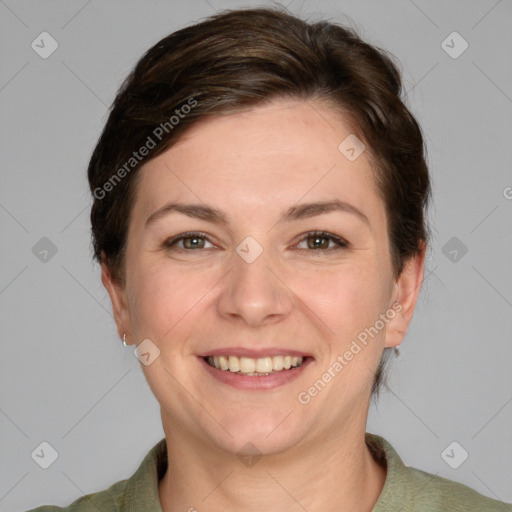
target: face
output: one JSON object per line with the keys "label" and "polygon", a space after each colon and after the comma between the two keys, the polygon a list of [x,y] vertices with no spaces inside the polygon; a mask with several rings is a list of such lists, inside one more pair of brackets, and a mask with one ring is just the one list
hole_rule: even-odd
{"label": "face", "polygon": [[[128,340],[136,344],[149,339],[150,353],[159,354],[149,365],[140,365],[161,408],[164,429],[179,431],[212,449],[236,453],[249,442],[264,454],[312,446],[349,429],[364,429],[373,378],[385,346],[398,345],[406,331],[421,279],[421,261],[395,281],[391,265],[385,205],[379,196],[366,150],[352,162],[337,147],[351,132],[345,121],[322,104],[282,100],[247,112],[213,118],[194,126],[180,142],[143,166],[129,225],[126,259],[126,285],[122,290],[113,285],[105,268],[102,276],[111,296],[120,333],[126,331]],[[221,369],[214,368],[206,361],[212,356]],[[296,368],[278,370],[285,364],[300,365]],[[244,375],[255,371],[269,375]]]}

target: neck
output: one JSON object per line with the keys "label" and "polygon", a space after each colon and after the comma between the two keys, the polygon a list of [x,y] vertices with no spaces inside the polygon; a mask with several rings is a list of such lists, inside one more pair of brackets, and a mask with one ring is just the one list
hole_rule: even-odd
{"label": "neck", "polygon": [[219,458],[219,453],[208,453],[209,447],[199,442],[191,442],[190,435],[175,428],[165,429],[168,454],[168,469],[159,484],[159,494],[163,512],[169,512],[195,510],[203,512],[223,510],[228,512],[242,510],[250,512],[292,510],[312,512],[330,510],[349,512],[371,512],[380,494],[386,478],[386,470],[375,461],[364,441],[365,429],[356,429],[336,435],[323,436],[323,441],[296,451],[264,456],[253,465],[245,466],[231,453]]}

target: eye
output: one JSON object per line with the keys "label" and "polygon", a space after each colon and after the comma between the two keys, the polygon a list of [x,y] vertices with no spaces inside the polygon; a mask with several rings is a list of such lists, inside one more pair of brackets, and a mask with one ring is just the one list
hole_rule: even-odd
{"label": "eye", "polygon": [[[163,247],[168,248],[172,248],[176,247],[181,250],[185,249],[188,250],[205,249],[205,243],[212,243],[208,241],[208,237],[204,233],[196,232],[188,232],[179,235],[173,238],[167,240],[163,243]],[[183,246],[178,246],[178,243],[183,241]]]}
{"label": "eye", "polygon": [[[331,250],[335,250],[348,247],[348,243],[344,240],[336,236],[326,232],[320,231],[314,231],[316,232],[311,232],[301,239],[299,245],[305,241],[307,245],[307,249],[312,249],[318,251]],[[336,245],[333,247],[329,247],[329,242],[333,242]]]}
{"label": "eye", "polygon": [[[340,249],[348,247],[348,242],[330,233],[321,231],[315,231],[306,234],[299,242],[298,246],[305,241],[307,245],[306,250],[311,249],[315,251],[328,251]],[[199,232],[187,232],[172,238],[168,239],[162,244],[164,248],[183,250],[195,250],[209,248],[204,246],[207,242],[213,246],[206,234]],[[335,246],[328,246],[331,242]],[[178,244],[183,241],[182,247]],[[300,247],[299,249],[305,249]]]}

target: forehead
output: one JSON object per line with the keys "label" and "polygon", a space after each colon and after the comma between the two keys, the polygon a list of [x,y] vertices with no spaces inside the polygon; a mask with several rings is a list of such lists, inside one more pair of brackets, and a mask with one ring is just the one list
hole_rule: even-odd
{"label": "forehead", "polygon": [[298,100],[279,100],[270,104],[234,114],[217,116],[203,120],[192,126],[180,140],[169,149],[143,166],[137,193],[138,207],[148,213],[171,200],[185,200],[204,201],[222,206],[228,196],[230,206],[246,209],[252,206],[268,211],[297,203],[303,199],[308,201],[336,199],[349,200],[361,209],[365,209],[369,216],[381,214],[383,207],[377,193],[374,176],[366,150],[355,159],[347,159],[346,146],[342,142],[353,136],[349,123],[326,105]]}

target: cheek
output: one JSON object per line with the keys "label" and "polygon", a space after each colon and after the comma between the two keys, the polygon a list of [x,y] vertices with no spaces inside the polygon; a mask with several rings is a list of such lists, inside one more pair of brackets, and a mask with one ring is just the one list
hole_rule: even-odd
{"label": "cheek", "polygon": [[178,339],[184,335],[183,331],[194,319],[201,307],[201,300],[211,287],[204,277],[184,271],[171,271],[168,265],[153,265],[144,271],[139,271],[133,274],[131,293],[134,298],[130,309],[134,327],[140,340],[148,338],[158,345],[169,339]]}
{"label": "cheek", "polygon": [[353,336],[368,326],[373,324],[382,311],[385,295],[384,290],[385,286],[376,268],[369,265],[340,265],[335,271],[319,272],[312,276],[303,275],[297,276],[296,288],[301,290],[300,297],[325,324],[331,328],[337,338],[342,339]]}

